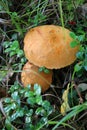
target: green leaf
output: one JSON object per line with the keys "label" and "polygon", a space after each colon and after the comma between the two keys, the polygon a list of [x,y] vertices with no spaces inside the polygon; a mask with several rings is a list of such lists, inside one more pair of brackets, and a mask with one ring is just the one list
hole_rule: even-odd
{"label": "green leaf", "polygon": [[78,59],[83,60],[84,59],[84,55],[83,57],[84,53],[79,51],[80,52],[77,52],[76,56]]}
{"label": "green leaf", "polygon": [[25,86],[25,90],[27,91],[30,91],[31,87],[31,84],[28,84],[26,88]]}
{"label": "green leaf", "polygon": [[5,48],[9,47],[9,45],[13,42],[5,41],[3,44],[3,45]]}
{"label": "green leaf", "polygon": [[12,85],[9,91],[11,93],[12,93],[16,90],[19,90],[20,88],[20,84],[19,86],[18,82],[14,82],[14,85]]}
{"label": "green leaf", "polygon": [[31,117],[26,116],[25,119],[25,123],[30,123],[31,121]]}
{"label": "green leaf", "polygon": [[70,32],[70,37],[74,39],[75,41],[76,37],[76,36],[74,32]]}
{"label": "green leaf", "polygon": [[11,105],[6,105],[8,106],[4,108],[5,113],[7,113],[11,110],[17,109],[16,108],[16,104],[14,103],[9,104]]}
{"label": "green leaf", "polygon": [[13,126],[9,120],[9,119],[6,118],[5,122],[5,126],[7,130],[15,130]]}
{"label": "green leaf", "polygon": [[26,93],[25,92],[25,89],[20,89],[19,93],[22,94]]}
{"label": "green leaf", "polygon": [[84,68],[87,72],[87,59],[85,59],[84,62]]}
{"label": "green leaf", "polygon": [[80,43],[78,42],[75,40],[70,43],[70,47],[73,48],[75,47]]}
{"label": "green leaf", "polygon": [[33,105],[37,102],[36,101],[35,97],[29,97],[31,98],[27,98],[27,103],[31,105]]}
{"label": "green leaf", "polygon": [[25,92],[24,98],[25,97],[34,97],[34,92],[32,91],[27,92],[29,91]]}
{"label": "green leaf", "polygon": [[45,100],[46,101],[43,101],[42,105],[48,112],[50,110],[51,106],[50,102],[49,102]]}
{"label": "green leaf", "polygon": [[42,108],[44,107],[38,107],[35,112],[35,114],[43,116],[46,115],[46,111]]}
{"label": "green leaf", "polygon": [[41,105],[43,101],[42,100],[42,96],[38,95],[36,97],[36,103],[39,105]]}
{"label": "green leaf", "polygon": [[17,91],[13,92],[11,95],[12,99],[18,103],[20,106],[21,101],[20,100],[20,96],[19,96]]}
{"label": "green leaf", "polygon": [[16,91],[12,93],[11,96],[15,101],[20,99],[19,94],[18,96],[18,91]]}
{"label": "green leaf", "polygon": [[39,68],[39,72],[40,72],[44,71],[45,67],[43,66]]}
{"label": "green leaf", "polygon": [[0,70],[0,80],[1,82],[6,75],[7,75],[7,71]]}
{"label": "green leaf", "polygon": [[23,117],[24,115],[24,109],[20,108],[22,109],[18,108],[20,109],[17,109],[15,113],[13,113],[11,117],[11,121],[13,121],[17,118],[19,117]]}
{"label": "green leaf", "polygon": [[25,123],[24,130],[38,130],[40,129],[35,129],[35,126],[31,123]]}
{"label": "green leaf", "polygon": [[82,65],[78,64],[77,63],[74,67],[75,72],[77,72],[81,70],[82,69]]}
{"label": "green leaf", "polygon": [[7,48],[7,50],[6,48],[4,52],[7,53],[11,51],[12,49],[11,48]]}
{"label": "green leaf", "polygon": [[23,63],[23,64],[27,61],[25,57],[22,57],[21,59],[21,63]]}
{"label": "green leaf", "polygon": [[45,68],[44,71],[47,75],[48,74],[50,73],[50,70]]}
{"label": "green leaf", "polygon": [[23,56],[24,52],[23,54],[23,51],[19,49],[16,53],[17,53],[17,57],[19,57]]}
{"label": "green leaf", "polygon": [[81,52],[85,52],[85,50],[84,46],[80,45],[79,51]]}
{"label": "green leaf", "polygon": [[18,41],[14,41],[12,42],[11,43],[5,51],[6,52],[10,52],[14,51],[16,55],[16,51],[19,49],[19,45]]}
{"label": "green leaf", "polygon": [[43,72],[48,74],[49,72],[50,74],[50,70],[46,68],[44,66],[39,68],[39,72],[45,71]]}
{"label": "green leaf", "polygon": [[12,99],[10,98],[5,98],[4,101],[6,103],[11,103],[12,101]]}
{"label": "green leaf", "polygon": [[12,40],[16,40],[17,38],[17,33],[14,33],[12,36]]}
{"label": "green leaf", "polygon": [[15,41],[13,41],[11,48],[13,48],[13,50],[16,49],[20,48],[19,47],[19,43],[16,39]]}
{"label": "green leaf", "polygon": [[87,89],[87,84],[85,83],[81,83],[78,85],[78,89],[82,92],[86,91]]}
{"label": "green leaf", "polygon": [[26,116],[30,117],[31,116],[33,115],[33,109],[31,109],[26,112]]}
{"label": "green leaf", "polygon": [[17,112],[11,115],[11,121],[13,121],[17,118],[19,117],[19,113]]}
{"label": "green leaf", "polygon": [[49,102],[45,100],[45,102],[44,100],[42,105],[47,112],[48,116],[49,115],[53,112],[53,108],[50,103],[51,102]]}
{"label": "green leaf", "polygon": [[10,52],[10,57],[14,56],[16,54],[15,51],[11,51],[13,52]]}
{"label": "green leaf", "polygon": [[79,35],[81,36],[77,36],[77,39],[80,41],[78,42],[82,42],[84,40],[85,36],[86,35]]}
{"label": "green leaf", "polygon": [[[42,124],[47,124],[48,122],[48,118],[47,117],[43,117],[40,119],[41,125],[42,127]],[[44,130],[45,130],[45,129],[44,128]]]}
{"label": "green leaf", "polygon": [[13,17],[15,17],[16,16],[17,18],[17,12],[12,12]]}
{"label": "green leaf", "polygon": [[34,84],[34,91],[35,95],[40,95],[41,93],[41,86],[37,84]]}

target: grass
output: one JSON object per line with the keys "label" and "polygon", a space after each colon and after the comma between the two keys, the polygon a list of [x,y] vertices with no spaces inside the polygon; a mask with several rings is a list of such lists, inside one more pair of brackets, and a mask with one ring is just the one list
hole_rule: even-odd
{"label": "grass", "polygon": [[[46,1],[41,0],[37,1],[21,0],[18,2],[17,0],[13,1],[9,0],[1,0],[0,3],[0,61],[0,99],[0,129],[3,130],[7,129],[8,130],[12,129],[13,130],[23,129],[26,130],[46,130],[50,129],[54,130],[59,129],[57,130],[63,129],[78,130],[76,129],[85,130],[87,129],[86,121],[87,119],[87,88],[87,48],[87,44],[86,46],[87,38],[86,39],[87,32],[87,17],[82,15],[82,6],[87,2],[84,0],[67,0],[69,1],[63,0],[51,0],[53,1],[45,0]],[[76,56],[78,57],[75,63],[65,68],[58,70],[53,70],[53,85],[51,85],[50,89],[43,94],[42,94],[40,88],[39,90],[39,85],[36,85],[36,88],[34,92],[30,91],[30,86],[24,89],[20,79],[20,75],[23,66],[27,61],[24,55],[23,48],[23,41],[25,33],[31,28],[37,26],[42,25],[46,25],[44,24],[49,24],[60,25],[67,28],[73,32],[75,32],[70,35],[75,38],[74,44],[70,43],[72,47],[76,46],[77,42],[76,43],[77,38],[80,43],[80,49]],[[62,97],[66,88],[69,83],[69,91],[66,96],[68,96],[68,103],[70,107],[70,110],[66,112],[67,113],[63,116],[60,110],[62,102],[63,102]],[[39,71],[44,71],[48,73],[47,69],[42,67]],[[83,84],[80,83],[85,83],[85,90]],[[80,84],[80,89],[78,88]]]}

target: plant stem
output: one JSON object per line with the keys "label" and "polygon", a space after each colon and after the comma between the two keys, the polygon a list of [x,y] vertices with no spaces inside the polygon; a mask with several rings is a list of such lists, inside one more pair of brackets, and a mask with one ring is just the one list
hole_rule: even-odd
{"label": "plant stem", "polygon": [[62,3],[62,2],[63,1],[59,0],[59,3],[60,15],[62,27],[64,27],[64,23],[63,16]]}

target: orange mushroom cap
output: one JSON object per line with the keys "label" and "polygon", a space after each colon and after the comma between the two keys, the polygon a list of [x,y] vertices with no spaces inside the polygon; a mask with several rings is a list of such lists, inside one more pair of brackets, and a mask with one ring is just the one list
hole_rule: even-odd
{"label": "orange mushroom cap", "polygon": [[[44,92],[49,88],[52,81],[52,72],[50,69],[50,73],[47,74],[43,72],[39,72],[39,67],[36,66],[28,62],[24,65],[23,70],[21,74],[21,80],[24,86],[25,87],[30,84],[31,84],[32,87],[34,87],[32,86],[36,83],[40,85],[42,89],[42,92]],[[34,88],[30,88],[32,89]]]}
{"label": "orange mushroom cap", "polygon": [[75,61],[76,57],[76,53],[77,53],[79,47],[78,46],[73,48],[70,47],[70,43],[73,39],[70,36],[70,31],[67,29],[60,26],[50,25],[42,25],[44,26],[40,26],[30,29],[25,36],[24,41],[24,49],[25,55],[28,60],[35,65],[40,67],[43,66],[44,66],[49,69],[57,69],[62,68],[71,64]]}

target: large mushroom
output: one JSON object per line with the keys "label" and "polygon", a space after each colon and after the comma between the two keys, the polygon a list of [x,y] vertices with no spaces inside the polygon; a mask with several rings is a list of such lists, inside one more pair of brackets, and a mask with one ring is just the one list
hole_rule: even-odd
{"label": "large mushroom", "polygon": [[21,74],[21,79],[24,86],[26,86],[30,84],[31,84],[32,89],[31,87],[32,91],[33,90],[33,86],[36,82],[37,83],[41,86],[42,90],[41,88],[42,92],[44,92],[49,88],[52,81],[52,71],[50,70],[51,71],[47,74],[43,72],[39,72],[39,67],[36,66],[28,62],[24,65],[23,70]]}
{"label": "large mushroom", "polygon": [[70,47],[70,42],[74,41],[73,40],[70,36],[70,31],[67,29],[60,26],[50,25],[42,25],[44,26],[40,26],[30,29],[27,33],[24,39],[24,49],[25,55],[28,60],[35,65],[40,67],[43,66],[44,66],[49,69],[57,69],[65,67],[71,64],[75,61],[76,57],[76,53],[77,53],[79,47],[77,46],[73,48]]}
{"label": "large mushroom", "polygon": [[[41,85],[42,86],[42,90],[43,92],[49,88],[50,84],[46,83],[48,82],[51,83],[52,79],[52,73],[47,75],[48,74],[44,74],[44,72],[40,73],[38,71],[39,67],[43,67],[43,66],[49,69],[57,69],[65,67],[71,64],[75,61],[76,57],[76,54],[79,48],[79,46],[77,46],[73,48],[71,48],[70,44],[73,40],[70,36],[70,31],[67,29],[60,26],[50,25],[42,25],[44,26],[40,26],[30,29],[26,34],[24,40],[24,49],[25,55],[29,62],[24,66],[23,71],[21,75],[24,86],[28,86],[26,85],[31,84],[37,83]],[[29,70],[29,72],[26,72],[26,70]],[[42,78],[39,77],[41,76]],[[33,64],[30,64],[31,63]],[[36,73],[33,73],[34,72]]]}

